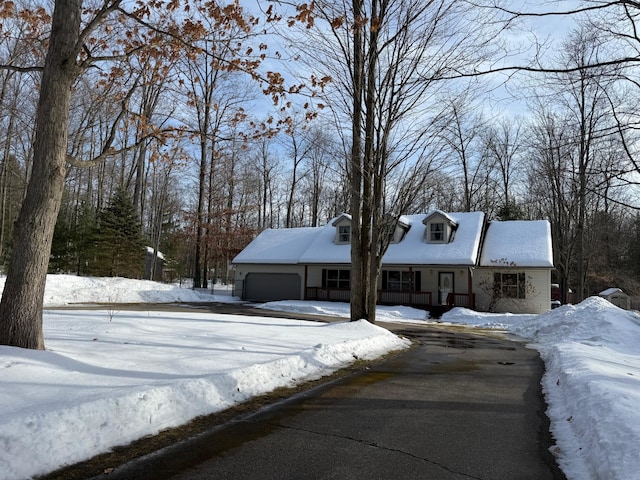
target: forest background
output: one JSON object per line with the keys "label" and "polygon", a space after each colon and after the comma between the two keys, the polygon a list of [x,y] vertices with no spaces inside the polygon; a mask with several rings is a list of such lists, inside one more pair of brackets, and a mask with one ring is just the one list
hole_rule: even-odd
{"label": "forest background", "polygon": [[[53,241],[50,272],[141,277],[146,245],[165,256],[164,280],[189,277],[197,288],[232,281],[231,259],[263,229],[321,225],[350,208],[350,128],[340,107],[344,89],[333,53],[340,45],[318,41],[320,34],[339,25],[313,20],[313,4],[293,6],[278,1],[278,15],[269,2],[246,2],[217,7],[233,9],[243,22],[216,25],[216,17],[187,12],[207,24],[209,34],[188,50],[161,49],[124,58],[105,67],[89,68],[73,85],[69,142],[70,165]],[[385,178],[384,192],[411,191],[402,207],[402,214],[424,213],[436,207],[445,211],[484,211],[490,219],[548,219],[552,226],[556,282],[574,291],[574,302],[615,285],[640,298],[640,228],[637,157],[640,80],[636,70],[640,40],[635,32],[639,8],[632,2],[573,2],[555,2],[556,13],[572,9],[569,15],[526,14],[476,2],[430,2],[427,6],[439,15],[447,8],[447,34],[428,45],[433,59],[443,46],[476,30],[473,44],[485,46],[473,70],[448,70],[432,76],[416,110],[402,122],[421,126],[409,153],[397,148],[388,155],[396,167]],[[28,67],[44,63],[52,3],[18,0],[0,5],[0,64],[18,66],[0,70],[0,265],[6,266],[12,251],[12,232],[31,171],[40,71]],[[109,33],[122,30],[104,28],[88,42],[105,47],[125,41]],[[394,1],[398,7],[416,2]]]}

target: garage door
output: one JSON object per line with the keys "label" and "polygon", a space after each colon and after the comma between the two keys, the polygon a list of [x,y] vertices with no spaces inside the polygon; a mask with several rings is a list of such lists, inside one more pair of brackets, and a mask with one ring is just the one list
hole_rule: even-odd
{"label": "garage door", "polygon": [[249,273],[245,278],[245,299],[257,301],[300,300],[301,284],[301,280],[299,274],[257,273]]}

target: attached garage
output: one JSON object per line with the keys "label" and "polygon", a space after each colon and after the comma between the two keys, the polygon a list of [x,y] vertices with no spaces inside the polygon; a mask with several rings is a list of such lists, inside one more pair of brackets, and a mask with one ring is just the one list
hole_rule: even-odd
{"label": "attached garage", "polygon": [[257,273],[253,272],[246,275],[244,282],[244,299],[256,301],[301,300],[301,278],[298,274],[292,273]]}

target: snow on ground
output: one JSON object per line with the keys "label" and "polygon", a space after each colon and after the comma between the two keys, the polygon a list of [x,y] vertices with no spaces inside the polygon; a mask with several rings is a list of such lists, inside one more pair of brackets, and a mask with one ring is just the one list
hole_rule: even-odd
{"label": "snow on ground", "polygon": [[[109,307],[102,310],[45,310],[43,318],[47,351],[33,351],[0,345],[0,476],[1,480],[24,479],[84,460],[111,448],[186,422],[199,415],[216,412],[278,387],[289,386],[326,375],[359,359],[374,359],[390,351],[407,348],[409,342],[365,321],[327,324],[316,322],[202,313],[130,311]],[[65,305],[69,303],[211,301],[213,295],[149,282],[102,278],[82,278],[56,275],[47,277],[46,305]],[[235,301],[228,295],[219,295],[215,301]]]}
{"label": "snow on ground", "polygon": [[[138,438],[185,422],[198,415],[211,413],[273,389],[322,376],[359,358],[375,358],[391,350],[405,348],[408,344],[386,330],[363,321],[326,324],[305,321],[199,313],[133,312],[110,307],[100,310],[46,310],[44,316],[46,351],[30,351],[0,345],[0,471],[4,480],[28,478],[82,460]],[[569,480],[640,480],[640,460],[637,451],[640,440],[640,315],[619,309],[601,298],[593,297],[575,306],[564,306],[542,315],[497,315],[454,309],[436,322],[502,330],[522,338],[539,351],[546,367],[542,386],[549,408],[552,432],[557,442],[552,450]],[[220,289],[215,295],[152,282],[56,276],[48,277],[46,303],[49,307],[73,303],[238,301]],[[270,302],[262,308],[348,317],[347,304],[314,302]],[[402,307],[380,307],[376,316],[382,321],[433,323],[423,311]]]}
{"label": "snow on ground", "polygon": [[[541,385],[549,408],[547,413],[551,421],[551,430],[556,442],[553,451],[568,480],[640,480],[640,457],[638,453],[640,442],[640,315],[636,312],[625,311],[598,297],[591,297],[576,306],[566,305],[542,315],[491,314],[456,308],[444,315],[439,324],[459,324],[501,330],[519,336],[540,352],[546,371]],[[328,314],[349,317],[348,305],[301,302],[271,302],[263,307],[278,310]],[[392,321],[399,316],[405,315],[405,320],[423,321],[435,323],[404,307],[380,307],[376,318],[381,321]]]}
{"label": "snow on ground", "polygon": [[[104,303],[155,303],[235,301],[229,295],[229,290],[224,287],[218,292],[214,291],[215,295],[210,291],[194,290],[190,288],[181,288],[180,285],[166,284],[144,280],[138,280],[119,278],[89,277],[80,277],[72,275],[50,275],[45,288],[44,305],[48,307],[71,305],[79,303],[89,304]],[[0,288],[4,288],[4,278],[0,278]]]}
{"label": "snow on ground", "polygon": [[[289,301],[276,301],[263,304],[260,308],[276,311],[303,313],[319,315],[333,316],[347,319],[350,318],[349,304],[337,302],[307,301]],[[378,306],[376,312],[377,320],[382,321],[392,321],[413,322],[428,319],[428,312],[415,308],[403,306]]]}

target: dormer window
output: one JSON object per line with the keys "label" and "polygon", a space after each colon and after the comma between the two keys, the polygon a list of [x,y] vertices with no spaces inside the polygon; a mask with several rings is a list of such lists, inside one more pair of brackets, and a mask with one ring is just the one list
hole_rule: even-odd
{"label": "dormer window", "polygon": [[430,242],[436,243],[440,243],[444,242],[444,236],[445,232],[444,223],[429,223],[430,237]]}
{"label": "dormer window", "polygon": [[401,216],[396,219],[390,216],[384,221],[382,233],[388,238],[390,244],[396,244],[401,242],[411,227],[410,221],[406,216]]}
{"label": "dormer window", "polygon": [[335,232],[334,243],[342,245],[349,245],[351,242],[351,216],[347,214],[342,214],[332,222],[332,226],[336,227],[336,234]]}
{"label": "dormer window", "polygon": [[449,215],[439,210],[436,210],[430,214],[422,221],[425,226],[424,241],[428,243],[439,244],[444,244],[452,242],[458,225],[454,219]]}
{"label": "dormer window", "polygon": [[351,239],[351,229],[350,225],[341,225],[339,226],[338,227],[338,243],[350,243]]}

